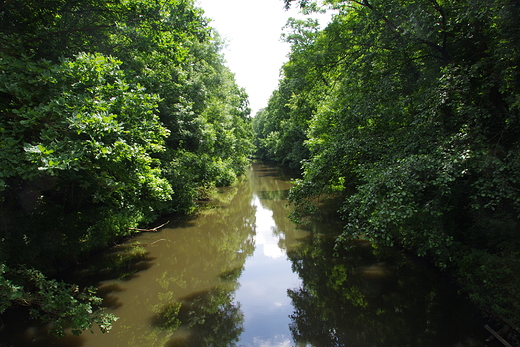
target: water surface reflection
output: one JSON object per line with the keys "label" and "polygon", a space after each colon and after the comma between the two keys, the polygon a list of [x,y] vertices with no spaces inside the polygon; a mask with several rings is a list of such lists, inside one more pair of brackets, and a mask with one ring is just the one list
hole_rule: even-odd
{"label": "water surface reflection", "polygon": [[290,230],[293,235],[297,232],[294,227],[284,230],[279,229],[277,224],[273,217],[273,211],[263,206],[260,198],[255,193],[252,203],[256,210],[256,233],[255,237],[256,247],[255,252],[246,262],[244,271],[239,279],[240,287],[236,294],[236,301],[240,303],[245,316],[244,331],[239,342],[239,346],[290,346],[292,342],[291,334],[289,328],[290,321],[289,316],[293,309],[291,302],[287,294],[287,288],[294,288],[299,286],[299,278],[291,269],[290,263],[286,256],[286,244],[285,236]]}
{"label": "water surface reflection", "polygon": [[480,342],[484,337],[482,329],[483,323],[479,314],[469,303],[458,295],[456,290],[434,269],[420,260],[396,249],[377,247],[365,241],[353,241],[349,248],[334,250],[334,238],[329,235],[313,235],[303,247],[289,253],[295,271],[302,277],[302,286],[288,291],[295,309],[291,317],[291,330],[294,338],[301,346],[346,346],[353,347],[376,346],[382,347],[449,346],[485,346]]}
{"label": "water surface reflection", "polygon": [[333,346],[393,346],[479,346],[481,323],[473,310],[438,273],[420,261],[394,249],[379,248],[362,241],[352,243],[351,247],[336,252],[333,248],[337,225],[318,222],[308,229],[296,228],[287,217],[290,211],[287,199],[291,176],[272,166],[256,163],[248,173],[248,178],[235,187],[224,189],[216,207],[205,210],[195,217],[170,223],[158,233],[144,233],[113,249],[98,259],[92,258],[76,272],[76,276],[99,287],[107,310],[120,317],[109,334],[87,332],[78,337],[68,335],[63,341],[46,336],[46,328],[20,316],[6,322],[0,334],[0,346],[139,347],[157,346],[176,347],[242,346],[246,347]]}

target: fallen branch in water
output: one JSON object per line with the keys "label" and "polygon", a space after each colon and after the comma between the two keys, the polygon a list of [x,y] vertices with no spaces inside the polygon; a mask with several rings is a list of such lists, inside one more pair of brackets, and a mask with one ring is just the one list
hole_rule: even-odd
{"label": "fallen branch in water", "polygon": [[170,221],[165,222],[165,223],[158,226],[154,228],[147,229],[131,228],[128,229],[133,230],[143,232],[157,232],[159,228],[163,227],[164,226],[170,222]]}

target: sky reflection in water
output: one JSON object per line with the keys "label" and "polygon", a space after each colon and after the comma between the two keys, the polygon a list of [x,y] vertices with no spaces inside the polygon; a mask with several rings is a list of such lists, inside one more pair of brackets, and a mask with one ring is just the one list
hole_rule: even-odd
{"label": "sky reflection in water", "polygon": [[239,280],[240,286],[235,296],[244,314],[244,331],[240,337],[239,346],[270,347],[283,347],[292,345],[292,340],[289,328],[290,320],[289,316],[293,311],[291,301],[287,294],[287,289],[299,287],[300,281],[298,277],[291,269],[291,264],[287,258],[285,250],[279,247],[279,243],[284,234],[279,232],[271,210],[264,207],[259,197],[255,193],[251,203],[256,209],[255,215],[256,227],[255,243],[256,248],[252,256],[246,260],[245,268]]}

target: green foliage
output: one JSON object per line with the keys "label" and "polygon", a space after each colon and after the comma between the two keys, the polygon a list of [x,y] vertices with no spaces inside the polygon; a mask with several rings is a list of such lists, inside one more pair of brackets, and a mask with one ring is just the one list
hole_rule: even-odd
{"label": "green foliage", "polygon": [[[132,233],[131,228],[148,223],[162,214],[174,212],[191,212],[200,190],[230,184],[243,173],[253,150],[251,121],[245,91],[236,85],[233,75],[224,64],[221,52],[222,43],[193,1],[175,0],[147,1],[143,0],[70,2],[49,0],[40,2],[8,1],[0,6],[0,112],[0,261],[13,268],[22,265],[48,271]],[[6,297],[13,298],[19,292],[6,290]],[[42,282],[42,287],[53,283]]]}
{"label": "green foliage", "polygon": [[[401,245],[429,258],[443,268],[467,271],[472,280],[460,282],[466,290],[476,292],[484,307],[513,318],[518,299],[511,292],[501,291],[497,299],[491,286],[481,291],[475,289],[481,276],[475,269],[505,255],[517,260],[520,191],[518,158],[520,125],[517,66],[520,61],[517,26],[520,21],[518,3],[471,1],[452,3],[436,1],[373,1],[327,1],[337,12],[329,26],[320,32],[310,23],[291,21],[292,32],[285,36],[292,44],[290,60],[284,67],[284,76],[266,108],[254,122],[262,156],[288,162],[290,146],[304,144],[308,154],[299,158],[305,174],[289,195],[296,208],[293,217],[300,222],[316,211],[317,204],[325,198],[333,197],[341,201],[338,211],[345,221],[344,238],[360,236],[388,245]],[[510,273],[515,260],[497,268],[497,276]],[[288,135],[295,127],[302,133],[300,143]],[[469,255],[482,252],[483,256],[473,258]],[[307,1],[297,1],[303,7]]]}
{"label": "green foliage", "polygon": [[[12,210],[13,216],[4,215],[5,239],[7,243],[2,255],[4,261],[15,261],[30,265],[51,266],[41,258],[41,254],[54,251],[63,256],[76,255],[125,235],[119,231],[128,229],[133,218],[126,211],[139,215],[139,209],[147,207],[142,202],[148,200],[168,201],[172,193],[171,187],[162,175],[159,163],[151,154],[164,150],[163,143],[168,132],[160,123],[156,114],[159,96],[146,93],[141,86],[128,84],[117,60],[99,55],[80,54],[73,60],[65,59],[61,65],[52,65],[46,62],[2,60],[1,91],[12,97],[2,122],[3,136],[11,142],[10,150],[2,151],[2,168],[0,176],[4,183],[4,210]],[[31,87],[42,92],[37,102],[32,100],[35,96],[27,92]],[[42,228],[47,228],[47,240],[43,241],[45,234],[35,232]],[[65,232],[66,227],[74,224],[76,230]],[[120,223],[113,221],[124,214],[125,220]],[[17,227],[23,237],[19,233],[9,232]],[[120,208],[121,214],[114,214]],[[96,222],[96,229],[90,226]]]}
{"label": "green foliage", "polygon": [[[147,94],[141,86],[128,84],[116,60],[99,55],[80,54],[74,61],[66,59],[60,66],[47,66],[45,62],[33,65],[29,62],[14,63],[3,59],[2,87],[1,91],[12,96],[10,106],[5,112],[13,116],[3,124],[3,135],[12,139],[20,138],[16,152],[2,158],[8,164],[2,171],[2,178],[6,183],[11,179],[33,180],[44,173],[60,180],[62,174],[67,181],[83,181],[82,190],[90,190],[94,202],[107,202],[124,205],[126,199],[133,198],[140,192],[161,199],[168,199],[170,192],[168,185],[160,176],[160,169],[155,166],[151,154],[163,150],[163,139],[169,132],[160,124],[156,115],[158,96]],[[44,95],[37,102],[32,102],[33,95],[27,93],[29,87],[40,90]],[[34,68],[23,71],[15,65]]]}
{"label": "green foliage", "polygon": [[313,78],[313,71],[306,71],[316,60],[316,55],[312,48],[312,44],[319,36],[319,26],[316,20],[309,19],[305,21],[301,20],[290,19],[286,27],[292,29],[292,33],[283,34],[284,41],[292,44],[291,60],[283,66],[284,78],[280,81],[278,89],[271,96],[267,107],[260,112],[254,119],[254,127],[257,140],[257,155],[261,158],[286,163],[293,168],[299,168],[303,160],[309,159],[309,150],[304,144],[308,139],[307,130],[312,116],[316,111],[318,93],[310,93],[311,89],[317,87],[317,83]]}
{"label": "green foliage", "polygon": [[101,310],[97,309],[103,300],[95,295],[96,290],[92,287],[88,287],[81,290],[77,285],[73,285],[47,278],[39,271],[32,269],[21,268],[14,270],[0,264],[0,314],[14,304],[30,307],[30,313],[32,317],[51,323],[51,332],[57,336],[65,336],[65,329],[70,329],[74,335],[79,335],[82,331],[91,329],[95,323],[103,333],[110,330],[116,317]]}

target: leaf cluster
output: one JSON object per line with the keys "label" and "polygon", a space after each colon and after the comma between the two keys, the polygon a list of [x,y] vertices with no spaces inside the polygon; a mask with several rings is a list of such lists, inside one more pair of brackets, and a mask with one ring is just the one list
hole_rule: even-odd
{"label": "leaf cluster", "polygon": [[81,289],[75,284],[70,284],[52,279],[48,279],[38,270],[21,267],[15,269],[11,269],[2,264],[0,270],[0,286],[2,295],[0,295],[0,311],[2,312],[13,305],[28,306],[33,317],[52,323],[50,331],[57,336],[65,336],[65,328],[71,328],[71,332],[75,335],[79,335],[83,330],[91,330],[95,323],[103,333],[111,329],[113,321],[118,319],[112,314],[106,313],[100,307],[102,299],[95,295],[96,289],[92,287]]}

